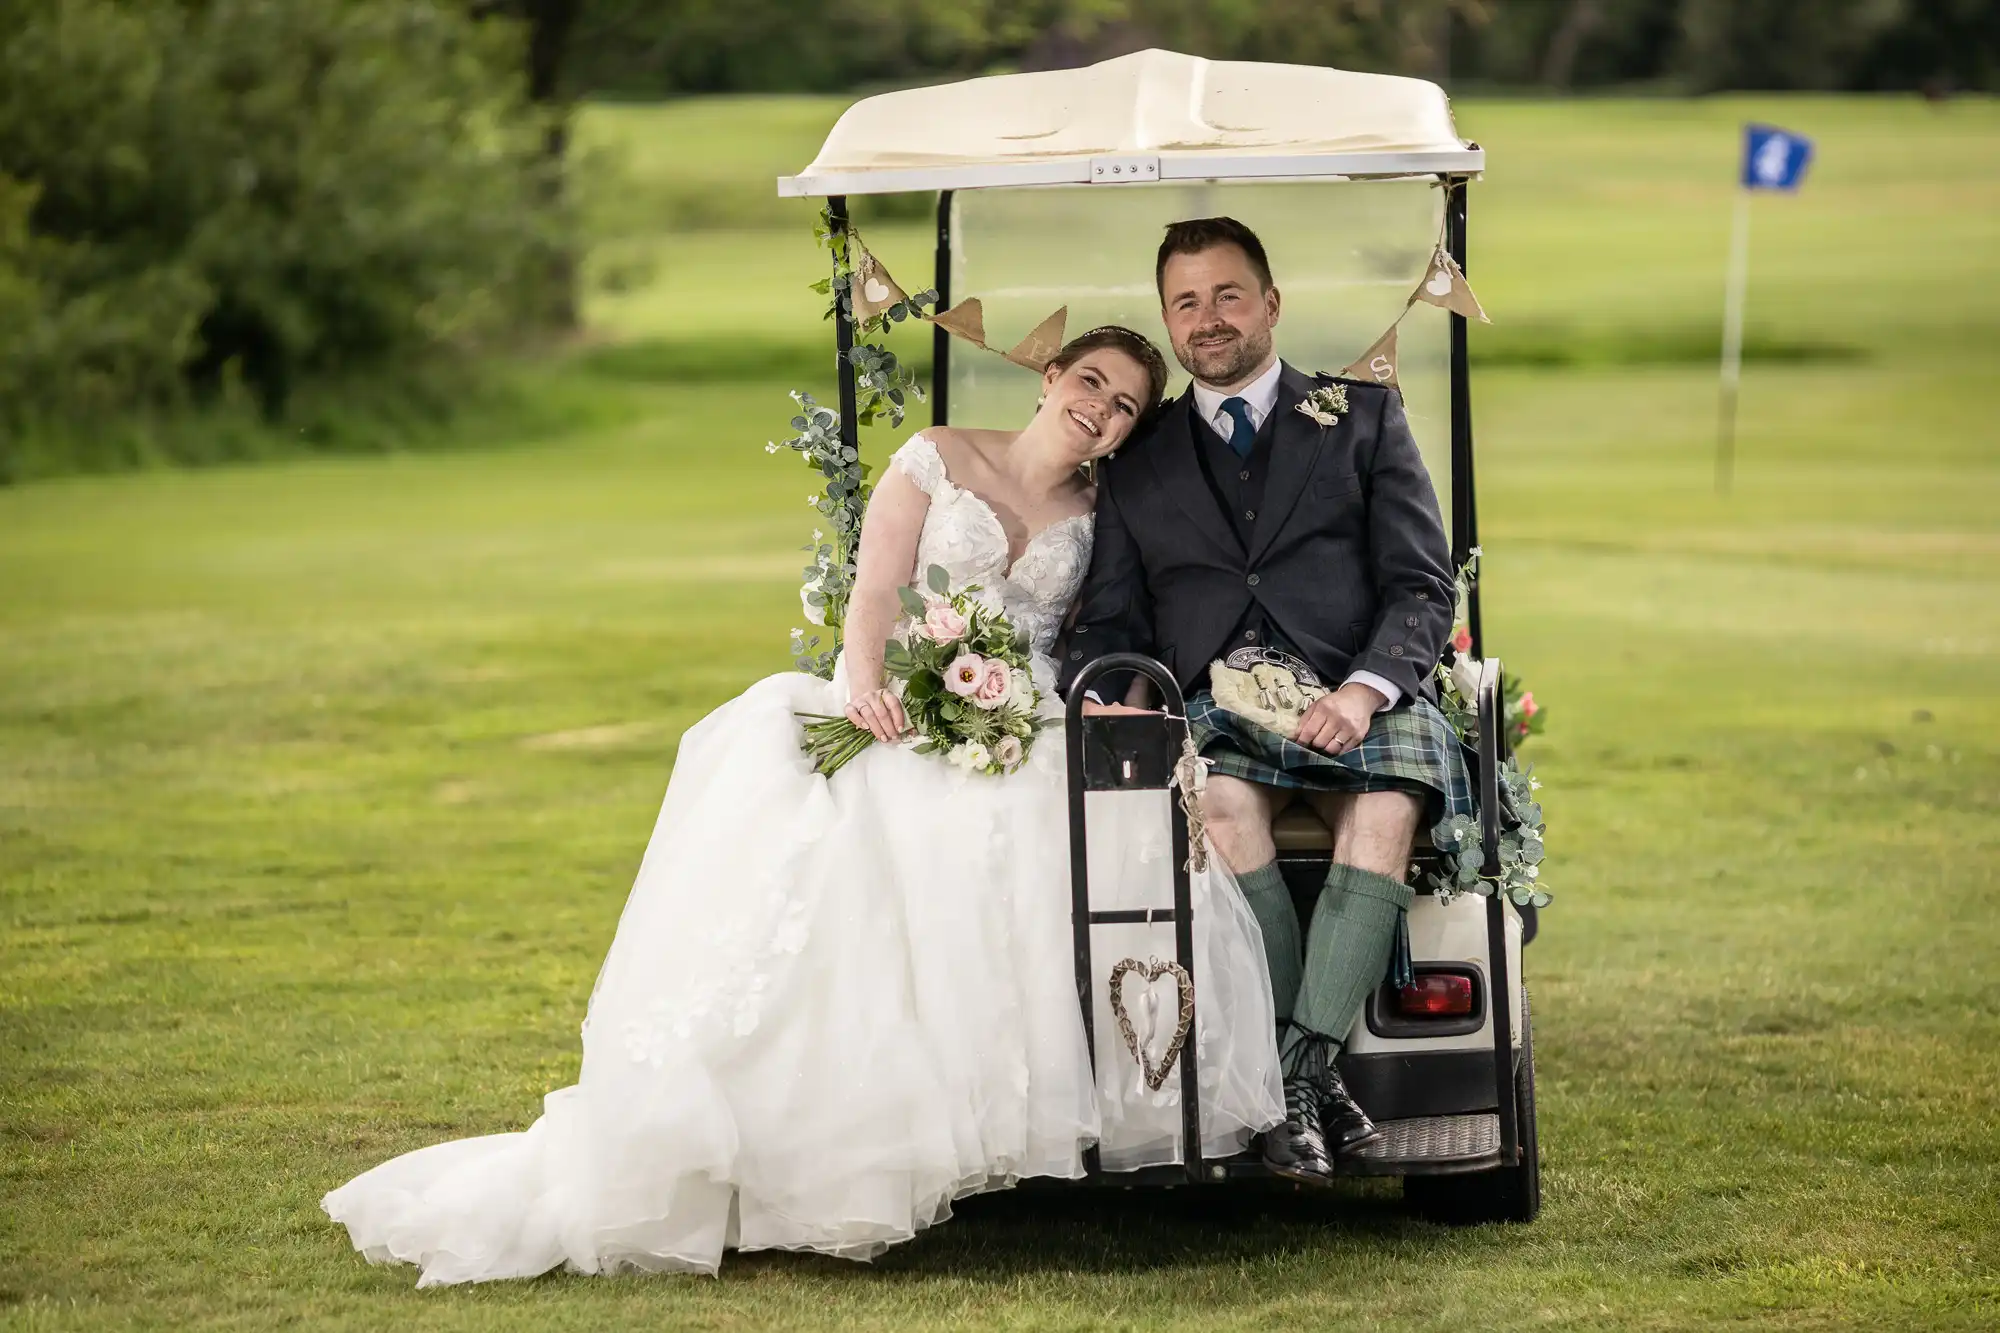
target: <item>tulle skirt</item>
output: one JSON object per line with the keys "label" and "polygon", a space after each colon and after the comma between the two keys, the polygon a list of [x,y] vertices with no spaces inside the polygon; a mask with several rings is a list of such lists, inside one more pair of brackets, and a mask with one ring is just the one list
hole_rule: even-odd
{"label": "tulle skirt", "polygon": [[[1045,731],[1022,770],[1004,778],[967,774],[902,747],[873,746],[829,781],[800,752],[797,712],[837,713],[845,686],[791,673],[761,681],[687,731],[647,852],[588,1006],[579,1083],[552,1093],[529,1130],[438,1144],[388,1161],[324,1196],[324,1207],[370,1260],[420,1265],[419,1286],[535,1275],[561,1265],[585,1274],[628,1269],[715,1272],[725,1249],[784,1248],[866,1260],[949,1215],[953,1199],[1032,1176],[1076,1177],[1093,1141],[1111,1169],[1180,1160],[1179,1076],[1150,1092],[1112,1019],[1105,980],[1117,959],[1174,956],[1170,925],[1100,927],[1094,934],[1096,1073],[1076,1000],[1062,731]],[[1233,1153],[1282,1115],[1269,982],[1255,919],[1217,857],[1195,881],[1198,1017],[1193,1039],[1203,1094],[1203,1153]],[[1169,906],[1172,876],[1165,795],[1139,792],[1089,798],[1093,907]],[[1125,983],[1135,1034],[1158,1054],[1178,1017],[1171,981]]]}

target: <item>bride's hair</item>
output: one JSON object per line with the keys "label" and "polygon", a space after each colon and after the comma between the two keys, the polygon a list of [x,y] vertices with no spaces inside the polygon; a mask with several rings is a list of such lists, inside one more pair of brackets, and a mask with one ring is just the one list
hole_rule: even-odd
{"label": "bride's hair", "polygon": [[1116,350],[1129,356],[1144,368],[1148,378],[1148,398],[1141,406],[1140,418],[1142,422],[1161,404],[1168,382],[1168,370],[1162,353],[1149,339],[1131,329],[1117,325],[1104,325],[1089,330],[1066,342],[1047,364],[1058,371],[1065,371],[1087,353],[1099,349]]}

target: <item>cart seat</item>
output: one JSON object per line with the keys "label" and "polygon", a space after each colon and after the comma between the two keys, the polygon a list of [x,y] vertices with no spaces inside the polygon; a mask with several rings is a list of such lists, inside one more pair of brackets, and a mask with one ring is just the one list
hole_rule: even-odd
{"label": "cart seat", "polygon": [[[1333,844],[1331,832],[1310,808],[1301,803],[1295,803],[1279,813],[1273,822],[1272,834],[1281,862],[1293,864],[1323,862],[1331,857]],[[1440,858],[1427,837],[1420,834],[1412,851],[1412,860],[1416,868],[1431,869]]]}
{"label": "cart seat", "polygon": [[1331,832],[1312,810],[1302,804],[1294,804],[1278,814],[1274,821],[1272,830],[1275,843],[1281,855],[1331,855],[1333,843]]}

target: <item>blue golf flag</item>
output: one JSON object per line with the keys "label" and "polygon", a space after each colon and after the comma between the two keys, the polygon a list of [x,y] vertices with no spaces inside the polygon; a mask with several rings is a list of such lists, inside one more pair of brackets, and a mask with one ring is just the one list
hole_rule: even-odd
{"label": "blue golf flag", "polygon": [[1812,142],[1809,138],[1770,126],[1751,124],[1745,126],[1745,136],[1741,183],[1745,189],[1792,191],[1799,186],[1812,155]]}

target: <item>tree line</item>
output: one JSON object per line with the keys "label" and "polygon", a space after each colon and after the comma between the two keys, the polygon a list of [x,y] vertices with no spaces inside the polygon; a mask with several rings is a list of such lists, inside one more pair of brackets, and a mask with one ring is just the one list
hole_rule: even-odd
{"label": "tree line", "polygon": [[863,83],[973,74],[999,68],[1063,68],[1154,45],[1224,59],[1295,62],[1417,75],[1460,87],[1520,87],[1562,90],[1637,85],[1687,92],[1751,89],[1989,91],[2000,85],[2000,7],[1991,0],[1060,0],[679,0],[585,0],[577,18],[567,77],[577,90],[643,96],[711,92],[849,89]]}
{"label": "tree line", "polygon": [[1221,58],[1280,60],[1424,75],[1454,86],[1737,88],[1993,88],[2000,59],[2000,6],[1989,0],[1005,0],[237,0],[6,0],[0,7],[0,483],[23,469],[15,440],[53,421],[88,432],[92,423],[231,400],[281,420],[298,386],[382,373],[572,323],[578,234],[565,182],[568,111],[580,97],[867,88],[1010,69],[1072,66],[1154,44]]}

